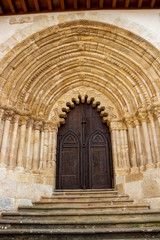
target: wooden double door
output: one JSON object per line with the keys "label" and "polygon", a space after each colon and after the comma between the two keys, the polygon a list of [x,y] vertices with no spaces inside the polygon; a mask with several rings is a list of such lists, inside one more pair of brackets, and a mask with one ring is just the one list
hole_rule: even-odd
{"label": "wooden double door", "polygon": [[56,181],[56,189],[103,189],[112,188],[112,176],[113,178],[112,169],[111,142],[109,129],[106,124],[102,123],[100,115],[95,108],[93,108],[91,104],[83,103],[74,106],[76,107],[70,111],[67,116],[66,123],[60,127],[58,132],[57,149]]}

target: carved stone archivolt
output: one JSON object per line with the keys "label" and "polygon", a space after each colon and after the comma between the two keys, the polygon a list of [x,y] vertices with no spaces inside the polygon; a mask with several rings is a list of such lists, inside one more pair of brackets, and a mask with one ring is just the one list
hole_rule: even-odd
{"label": "carved stone archivolt", "polygon": [[0,63],[0,86],[1,90],[0,101],[0,141],[1,145],[0,154],[0,166],[9,166],[13,168],[19,167],[20,170],[34,171],[54,168],[55,164],[57,130],[61,123],[65,123],[65,119],[70,110],[76,104],[87,102],[97,109],[103,121],[109,125],[112,137],[113,157],[115,171],[126,169],[126,174],[160,166],[159,150],[160,138],[159,128],[160,124],[160,100],[159,96],[160,82],[160,72],[159,51],[146,41],[130,32],[108,24],[82,20],[80,21],[73,21],[48,28],[27,38],[4,57]]}

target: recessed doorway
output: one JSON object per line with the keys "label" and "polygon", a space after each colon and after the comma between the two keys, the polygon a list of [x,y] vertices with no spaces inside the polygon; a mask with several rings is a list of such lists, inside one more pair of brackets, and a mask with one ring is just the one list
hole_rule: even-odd
{"label": "recessed doorway", "polygon": [[83,103],[78,104],[80,105],[75,105],[74,109],[69,112],[66,119],[66,123],[60,127],[58,132],[57,147],[56,175],[56,189],[105,189],[112,188],[113,182],[113,168],[112,164],[111,141],[110,132],[108,127],[106,123],[102,123],[102,120],[99,113],[96,108],[93,108],[91,104]]}

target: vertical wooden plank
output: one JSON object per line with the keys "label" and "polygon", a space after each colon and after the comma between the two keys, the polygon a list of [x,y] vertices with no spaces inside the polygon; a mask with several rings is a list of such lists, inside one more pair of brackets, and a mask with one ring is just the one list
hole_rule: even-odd
{"label": "vertical wooden plank", "polygon": [[74,9],[78,9],[78,1],[76,0],[74,0]]}
{"label": "vertical wooden plank", "polygon": [[154,8],[156,0],[152,0],[150,6],[152,8]]}
{"label": "vertical wooden plank", "polygon": [[8,0],[8,2],[10,9],[13,14],[15,13],[15,10],[12,0]]}
{"label": "vertical wooden plank", "polygon": [[63,10],[65,10],[65,4],[64,0],[60,0],[61,8]]}
{"label": "vertical wooden plank", "polygon": [[47,0],[48,4],[48,8],[50,12],[51,11],[53,10],[52,5],[52,1],[51,0]]}
{"label": "vertical wooden plank", "polygon": [[126,0],[125,3],[125,8],[128,8],[129,6],[130,0]]}
{"label": "vertical wooden plank", "polygon": [[139,0],[138,3],[138,8],[141,8],[142,6],[143,0]]}
{"label": "vertical wooden plank", "polygon": [[112,8],[116,8],[116,0],[113,0],[112,3]]}
{"label": "vertical wooden plank", "polygon": [[0,5],[0,14],[3,14],[3,10],[1,4]]}
{"label": "vertical wooden plank", "polygon": [[86,4],[86,8],[89,9],[90,9],[91,5],[91,4],[90,0],[87,0]]}
{"label": "vertical wooden plank", "polygon": [[104,0],[99,0],[99,8],[103,8],[104,2]]}
{"label": "vertical wooden plank", "polygon": [[34,2],[36,10],[37,11],[39,12],[40,10],[39,1],[38,0],[34,0]]}
{"label": "vertical wooden plank", "polygon": [[20,0],[21,2],[22,7],[24,11],[24,12],[28,12],[26,2],[25,0]]}

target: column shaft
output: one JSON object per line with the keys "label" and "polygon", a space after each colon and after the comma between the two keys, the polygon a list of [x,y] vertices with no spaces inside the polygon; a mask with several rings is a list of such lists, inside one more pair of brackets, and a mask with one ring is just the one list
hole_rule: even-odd
{"label": "column shaft", "polygon": [[141,136],[140,131],[140,126],[138,125],[136,125],[137,136],[137,140],[138,150],[139,156],[138,156],[140,168],[142,171],[144,168],[144,161],[143,157],[142,144]]}
{"label": "column shaft", "polygon": [[28,125],[26,136],[26,169],[29,170],[32,168],[32,162],[30,161],[31,157],[30,158],[31,150],[31,143],[32,133],[32,129],[33,121],[30,120],[29,124]]}
{"label": "column shaft", "polygon": [[118,160],[117,151],[116,136],[116,130],[112,130],[111,132],[112,146],[113,159],[113,163],[116,169],[117,167],[118,169]]}
{"label": "column shaft", "polygon": [[44,145],[44,131],[42,131],[41,134],[40,147],[40,169],[43,168],[43,159],[44,161],[43,157]]}
{"label": "column shaft", "polygon": [[144,121],[142,122],[142,126],[144,137],[144,141],[146,153],[147,164],[146,167],[150,167],[149,168],[153,166],[152,158],[151,147],[149,139],[149,134],[147,124],[148,123]]}
{"label": "column shaft", "polygon": [[129,154],[129,149],[127,137],[127,130],[123,130],[124,138],[125,149],[125,153],[126,159],[125,157],[126,161],[126,166],[129,170],[130,168]]}
{"label": "column shaft", "polygon": [[22,170],[23,170],[24,166],[23,159],[24,152],[24,148],[26,133],[26,118],[23,119],[22,117],[21,121],[20,132],[19,145],[18,150],[17,165],[17,169]]}
{"label": "column shaft", "polygon": [[14,123],[12,137],[11,148],[9,158],[9,165],[10,167],[14,167],[16,164],[16,154],[15,152],[17,139],[18,129],[18,125],[19,117],[18,115],[14,117]]}
{"label": "column shaft", "polygon": [[40,148],[40,130],[36,129],[34,131],[34,139],[33,154],[33,169],[36,170],[38,169],[39,165]]}
{"label": "column shaft", "polygon": [[2,139],[1,151],[0,156],[0,166],[3,167],[6,165],[5,161],[7,146],[8,142],[8,138],[10,126],[10,120],[8,119],[6,119],[4,125],[4,127]]}
{"label": "column shaft", "polygon": [[151,125],[151,126],[153,137],[154,146],[156,159],[156,163],[160,162],[160,154],[158,144],[158,142],[156,130],[154,120],[153,119],[150,121]]}
{"label": "column shaft", "polygon": [[132,126],[128,126],[128,136],[129,148],[129,152],[131,164],[131,167],[136,168],[137,168],[136,156],[136,152],[135,148],[134,139],[133,128]]}

